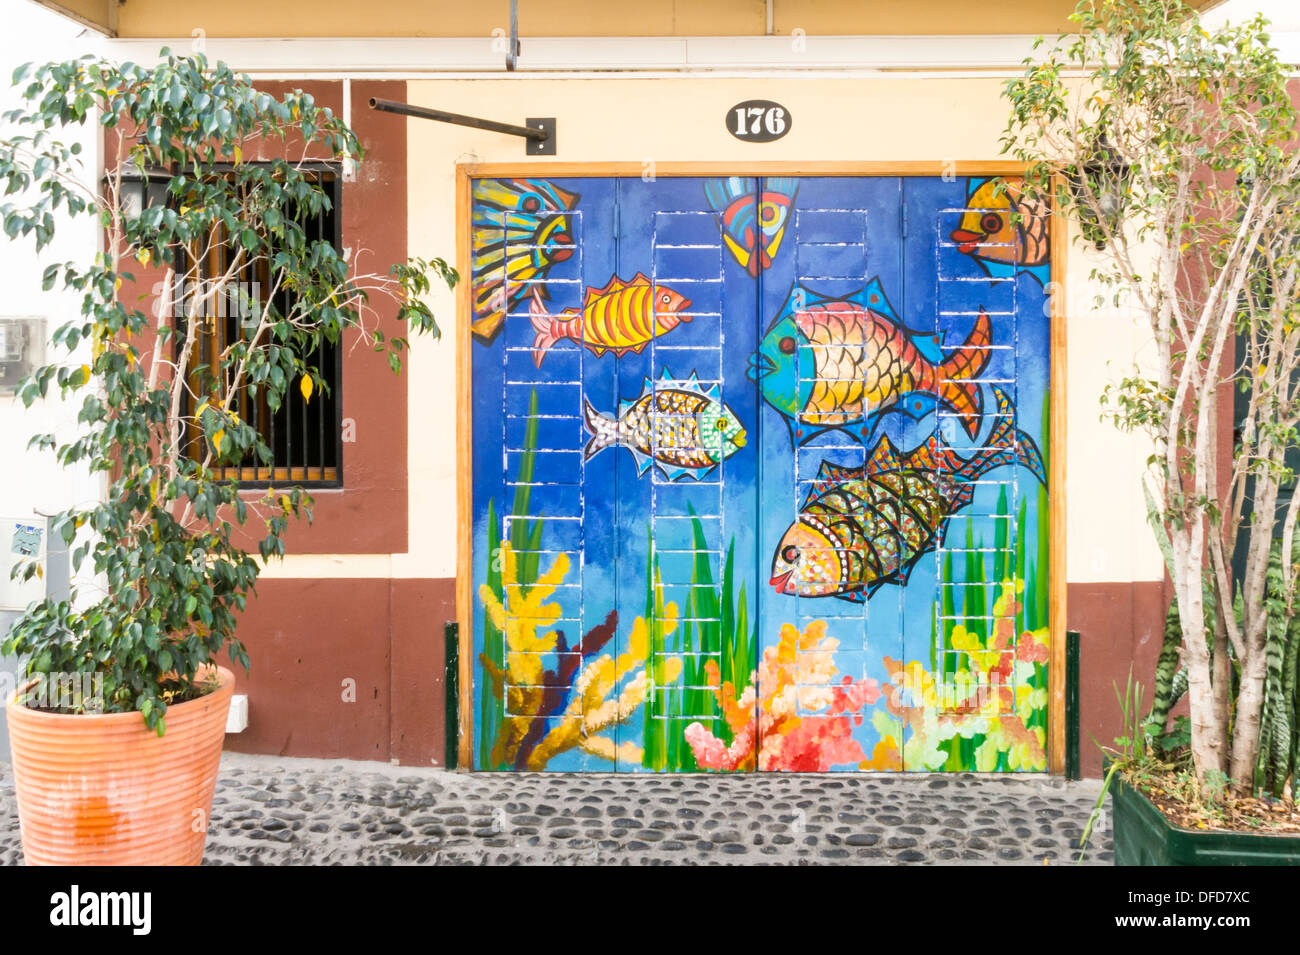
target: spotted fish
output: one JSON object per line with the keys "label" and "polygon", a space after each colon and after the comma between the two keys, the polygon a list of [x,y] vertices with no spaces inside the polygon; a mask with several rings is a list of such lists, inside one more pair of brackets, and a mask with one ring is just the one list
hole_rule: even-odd
{"label": "spotted fish", "polygon": [[1015,408],[1006,393],[994,386],[999,418],[983,447],[970,458],[961,458],[953,449],[942,446],[937,434],[909,454],[901,456],[887,436],[882,436],[863,467],[847,468],[824,462],[795,522],[786,530],[773,555],[770,583],[779,593],[810,597],[834,597],[861,603],[885,583],[904,584],[918,560],[941,543],[949,516],[972,501],[976,481],[985,473],[1001,466],[1021,464],[1045,485],[1046,477],[1042,456],[1031,437],[1015,428]]}
{"label": "spotted fish", "polygon": [[901,402],[911,392],[929,393],[955,412],[970,435],[978,430],[983,398],[975,379],[987,365],[992,334],[991,320],[982,308],[965,344],[945,358],[935,337],[922,337],[905,328],[885,296],[878,279],[873,279],[866,287],[847,297],[829,298],[796,284],[750,360],[749,376],[758,382],[762,397],[785,417],[795,437],[801,441],[830,428],[844,429],[864,423],[868,416],[896,407],[905,410]]}
{"label": "spotted fish", "polygon": [[[780,248],[798,187],[798,179],[787,177],[756,178],[734,176],[706,180],[704,186],[706,200],[716,216],[724,243],[737,262],[752,276],[757,277],[760,270],[770,268]],[[760,194],[757,188],[760,182],[764,185]]]}
{"label": "spotted fish", "polygon": [[639,273],[628,283],[614,275],[602,289],[588,287],[581,311],[570,308],[557,315],[548,314],[538,297],[534,299],[531,309],[531,319],[536,336],[533,349],[534,363],[540,368],[547,350],[563,338],[579,342],[599,357],[609,350],[618,358],[629,352],[640,353],[652,338],[666,334],[682,322],[690,322],[691,316],[683,311],[691,305],[690,300],[666,286],[654,285],[646,275]]}
{"label": "spotted fish", "polygon": [[950,238],[962,253],[972,256],[990,275],[999,277],[1014,275],[1016,271],[1027,271],[1044,284],[1047,278],[1050,244],[1048,210],[1042,201],[1023,197],[1021,186],[1014,180],[972,178],[969,182],[967,208],[957,228],[950,233]]}
{"label": "spotted fish", "polygon": [[506,314],[533,292],[544,298],[547,292],[541,282],[553,266],[572,257],[575,248],[569,212],[576,208],[580,197],[543,179],[475,179],[472,191],[472,335],[489,344],[498,333]]}
{"label": "spotted fish", "polygon": [[719,385],[704,388],[694,372],[688,380],[676,380],[666,368],[658,382],[645,378],[640,396],[631,400],[620,400],[617,416],[600,413],[584,397],[584,422],[591,437],[584,448],[584,460],[588,460],[606,448],[618,445],[628,448],[635,457],[639,475],[644,474],[653,461],[670,481],[685,476],[698,480],[746,444],[746,432],[734,413],[722,400]]}

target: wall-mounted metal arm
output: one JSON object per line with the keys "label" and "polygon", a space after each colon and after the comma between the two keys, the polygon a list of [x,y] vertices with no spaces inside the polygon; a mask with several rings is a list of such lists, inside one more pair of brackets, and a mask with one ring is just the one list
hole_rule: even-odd
{"label": "wall-mounted metal arm", "polygon": [[507,71],[515,71],[519,49],[517,13],[517,0],[510,0],[510,46],[507,52],[506,65]]}
{"label": "wall-mounted metal arm", "polygon": [[422,118],[521,137],[539,143],[545,143],[552,135],[544,129],[505,123],[430,108],[420,107],[400,102],[371,98],[368,103],[372,109]]}

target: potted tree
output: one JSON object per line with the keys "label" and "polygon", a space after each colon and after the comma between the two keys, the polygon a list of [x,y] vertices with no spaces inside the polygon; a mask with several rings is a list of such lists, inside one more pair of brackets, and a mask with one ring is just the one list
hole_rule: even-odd
{"label": "potted tree", "polygon": [[[1184,0],[1086,0],[1073,13],[1079,31],[1006,84],[1011,113],[1003,148],[1030,166],[1030,189],[1080,223],[1081,240],[1096,247],[1094,278],[1106,291],[1097,302],[1130,309],[1151,333],[1152,354],[1129,369],[1102,400],[1118,426],[1147,434],[1153,447],[1145,481],[1151,521],[1175,591],[1149,717],[1127,724],[1123,748],[1114,756],[1116,862],[1294,862],[1300,855],[1300,820],[1293,801],[1299,743],[1297,684],[1297,518],[1300,506],[1291,465],[1300,419],[1300,256],[1300,157],[1295,140],[1298,114],[1262,18],[1208,32]],[[1185,692],[1190,714],[1169,726],[1171,707]]]}
{"label": "potted tree", "polygon": [[[218,659],[249,666],[235,627],[264,562],[285,555],[285,534],[293,518],[311,515],[311,497],[299,486],[241,489],[239,477],[272,462],[267,436],[249,417],[250,404],[274,415],[293,389],[307,402],[329,387],[316,362],[324,343],[360,341],[386,354],[395,372],[407,341],[381,332],[377,296],[396,302],[397,317],[420,332],[439,333],[431,311],[421,300],[435,276],[452,285],[457,275],[443,260],[398,262],[387,274],[363,273],[343,252],[305,227],[331,202],[322,182],[333,165],[360,159],[359,141],[344,123],[300,90],[273,97],[221,64],[165,52],[156,67],[87,58],[17,70],[24,104],[4,116],[19,132],[0,143],[0,177],[7,199],[0,211],[7,237],[32,237],[39,250],[51,240],[57,215],[98,220],[104,249],[92,262],[54,262],[43,272],[46,289],[59,284],[81,293],[80,315],[54,332],[53,342],[86,358],[39,368],[20,388],[26,405],[53,393],[79,404],[79,431],[72,439],[40,434],[31,443],[105,478],[102,500],[65,509],[50,522],[86,573],[67,600],[35,602],[5,635],[3,650],[24,657],[28,678],[7,706],[24,849],[28,863],[199,863],[202,855],[234,676]],[[96,121],[103,127],[106,172],[102,184],[85,184],[77,145],[63,145],[59,130]]]}

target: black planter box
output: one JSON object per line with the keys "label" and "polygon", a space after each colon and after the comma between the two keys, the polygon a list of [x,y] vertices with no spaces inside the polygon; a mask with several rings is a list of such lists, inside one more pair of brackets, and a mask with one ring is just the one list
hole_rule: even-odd
{"label": "black planter box", "polygon": [[1114,865],[1178,866],[1271,866],[1300,865],[1300,835],[1263,834],[1219,831],[1195,831],[1172,826],[1163,813],[1142,794],[1116,776],[1112,783]]}

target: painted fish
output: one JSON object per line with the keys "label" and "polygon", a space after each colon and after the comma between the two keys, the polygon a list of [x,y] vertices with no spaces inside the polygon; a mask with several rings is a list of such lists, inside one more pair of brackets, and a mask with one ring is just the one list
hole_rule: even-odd
{"label": "painted fish", "polygon": [[909,454],[901,456],[887,436],[882,436],[863,467],[847,468],[824,462],[795,522],[786,530],[774,553],[770,583],[779,593],[811,597],[834,597],[861,603],[886,583],[905,584],[913,566],[942,541],[948,516],[972,502],[977,479],[997,467],[1020,464],[1046,484],[1043,460],[1031,437],[1015,428],[1014,407],[1005,392],[994,386],[999,418],[985,445],[971,458],[962,458],[952,449],[941,446],[938,433]]}
{"label": "painted fish", "polygon": [[584,397],[584,422],[591,436],[584,448],[584,460],[588,460],[606,448],[618,445],[628,448],[635,457],[639,475],[644,474],[653,461],[670,481],[686,475],[698,480],[746,444],[746,432],[735,414],[722,400],[720,388],[717,383],[705,389],[694,372],[687,381],[676,380],[666,368],[658,382],[645,377],[640,395],[632,400],[620,399],[617,416],[600,413]]}
{"label": "painted fish", "polygon": [[1048,208],[1041,200],[1023,198],[1021,187],[1013,180],[970,178],[968,186],[967,211],[949,236],[962,253],[972,256],[991,275],[1003,276],[1014,274],[1018,267],[1031,272],[1040,282],[1045,282],[1050,248]]}
{"label": "painted fish", "polygon": [[[785,417],[794,437],[804,440],[830,428],[844,429],[864,422],[868,416],[898,406],[908,392],[927,392],[956,413],[971,436],[978,430],[983,400],[978,384],[973,381],[987,365],[992,334],[991,321],[982,308],[966,343],[945,359],[936,339],[919,337],[904,327],[885,296],[878,279],[873,279],[864,289],[843,298],[828,298],[796,284],[750,360],[749,377],[758,382],[762,397]],[[810,427],[812,434],[802,435],[804,424]]]}
{"label": "painted fish", "polygon": [[545,298],[546,291],[539,283],[554,265],[569,259],[575,250],[569,213],[577,206],[580,196],[541,179],[476,179],[472,191],[472,334],[481,341],[489,344],[498,333],[506,314],[534,290]]}
{"label": "painted fish", "polygon": [[533,348],[534,363],[540,368],[547,350],[563,338],[579,342],[599,357],[609,350],[618,358],[629,352],[640,353],[652,338],[666,334],[682,322],[690,322],[691,316],[683,311],[690,306],[691,301],[669,287],[653,285],[648,277],[640,273],[626,283],[614,275],[603,289],[588,287],[581,311],[570,308],[557,315],[548,314],[538,297],[534,298],[531,308],[531,318],[536,337]]}
{"label": "painted fish", "polygon": [[[760,270],[769,268],[780,248],[798,187],[798,179],[787,177],[757,178],[733,176],[706,180],[704,186],[706,199],[715,214],[726,246],[734,258],[752,276],[757,277]],[[758,185],[761,180],[764,187],[759,195]]]}

